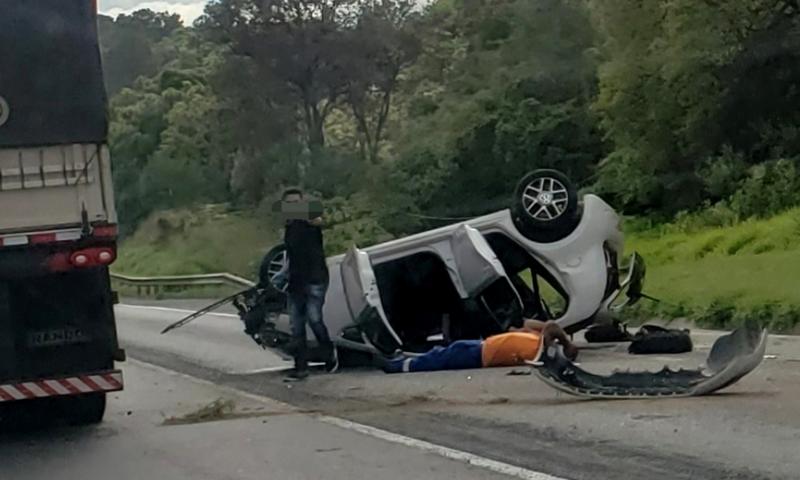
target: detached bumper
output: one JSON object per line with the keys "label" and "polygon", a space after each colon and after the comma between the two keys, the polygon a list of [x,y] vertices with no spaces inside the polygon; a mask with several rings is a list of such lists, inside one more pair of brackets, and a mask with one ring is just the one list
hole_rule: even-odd
{"label": "detached bumper", "polygon": [[4,384],[0,384],[0,403],[41,398],[87,394],[92,393],[119,391],[123,389],[123,379],[121,370],[112,370],[93,374],[43,379],[38,379],[25,382]]}

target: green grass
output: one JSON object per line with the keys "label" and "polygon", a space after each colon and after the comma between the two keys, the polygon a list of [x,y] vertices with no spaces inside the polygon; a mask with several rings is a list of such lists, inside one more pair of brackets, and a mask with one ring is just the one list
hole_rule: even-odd
{"label": "green grass", "polygon": [[772,252],[760,255],[708,256],[698,260],[677,262],[665,264],[648,265],[646,284],[646,291],[652,295],[671,303],[681,303],[693,307],[705,307],[716,301],[747,307],[770,303],[785,303],[800,306],[800,289],[797,282],[800,277],[800,250],[794,251]]}
{"label": "green grass", "polygon": [[796,209],[766,220],[746,221],[734,226],[687,232],[680,232],[673,226],[668,225],[628,234],[627,243],[628,249],[638,251],[647,258],[649,265],[661,265],[691,261],[708,257],[723,257],[756,255],[776,251],[800,251],[800,209]]}
{"label": "green grass", "polygon": [[641,316],[656,314],[665,317],[685,316],[711,327],[727,327],[751,321],[767,325],[774,331],[796,331],[800,317],[800,208],[765,220],[749,221],[730,227],[712,228],[689,232],[678,231],[674,226],[663,226],[627,235],[627,251],[637,251],[644,256],[648,267],[645,291],[651,295],[661,299],[665,302],[657,305],[643,302],[642,307],[633,313]]}
{"label": "green grass", "polygon": [[226,212],[222,207],[210,206],[199,210],[185,210],[162,212],[153,215],[140,226],[136,233],[121,243],[119,257],[112,270],[120,274],[148,276],[229,272],[248,277],[253,277],[264,253],[280,241],[280,232],[269,226],[268,222],[260,221],[255,212]]}

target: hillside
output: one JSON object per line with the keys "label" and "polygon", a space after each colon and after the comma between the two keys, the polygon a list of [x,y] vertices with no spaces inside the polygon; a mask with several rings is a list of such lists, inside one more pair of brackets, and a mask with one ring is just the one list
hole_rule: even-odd
{"label": "hillside", "polygon": [[199,210],[175,210],[153,214],[138,228],[135,234],[123,241],[114,268],[116,272],[132,275],[169,275],[229,272],[252,278],[264,253],[280,240],[279,232],[269,226],[269,222],[259,222],[256,212],[229,212],[219,206],[209,206]]}

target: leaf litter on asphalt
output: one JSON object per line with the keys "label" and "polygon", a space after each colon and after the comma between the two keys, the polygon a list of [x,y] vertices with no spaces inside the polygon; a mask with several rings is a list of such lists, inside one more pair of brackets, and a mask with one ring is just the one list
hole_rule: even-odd
{"label": "leaf litter on asphalt", "polygon": [[174,416],[166,418],[162,424],[166,426],[195,424],[202,423],[226,420],[259,417],[269,415],[269,412],[257,411],[253,411],[247,408],[237,411],[235,400],[219,398],[207,404],[192,412],[179,416]]}

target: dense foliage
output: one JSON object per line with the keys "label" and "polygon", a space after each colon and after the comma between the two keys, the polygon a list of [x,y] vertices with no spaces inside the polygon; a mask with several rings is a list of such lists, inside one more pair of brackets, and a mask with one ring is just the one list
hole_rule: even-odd
{"label": "dense foliage", "polygon": [[112,116],[111,138],[121,216],[128,231],[154,210],[220,202],[247,209],[269,204],[283,185],[301,184],[327,200],[336,243],[367,243],[441,223],[428,217],[457,218],[505,207],[517,179],[528,170],[547,166],[563,170],[581,186],[601,193],[628,212],[659,219],[686,218],[722,225],[781,211],[800,203],[800,22],[796,0],[671,0],[438,0],[421,9],[411,0],[213,0],[193,27],[172,16],[145,11],[100,22]]}

